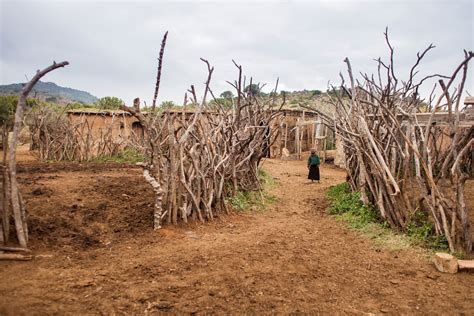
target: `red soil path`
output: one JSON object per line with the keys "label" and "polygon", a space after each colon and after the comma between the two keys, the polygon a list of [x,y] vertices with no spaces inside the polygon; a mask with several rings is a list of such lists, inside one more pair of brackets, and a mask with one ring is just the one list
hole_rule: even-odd
{"label": "red soil path", "polygon": [[35,314],[162,313],[237,314],[286,313],[409,314],[472,314],[474,310],[474,274],[462,273],[450,275],[438,273],[422,252],[413,250],[393,251],[378,248],[372,241],[349,230],[341,223],[325,213],[327,206],[325,195],[327,188],[344,180],[344,172],[331,167],[322,167],[322,184],[308,184],[304,162],[267,160],[263,166],[279,183],[273,193],[278,199],[268,210],[236,214],[218,219],[212,223],[183,225],[176,228],[168,227],[156,232],[152,231],[152,194],[136,168],[107,165],[29,164],[20,168],[20,181],[30,214],[31,248],[38,254],[52,255],[27,262],[0,262],[0,315]]}

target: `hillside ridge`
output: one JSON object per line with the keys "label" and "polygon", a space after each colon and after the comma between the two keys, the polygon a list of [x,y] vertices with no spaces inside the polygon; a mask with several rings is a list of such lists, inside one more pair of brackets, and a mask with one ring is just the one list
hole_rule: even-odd
{"label": "hillside ridge", "polygon": [[[53,82],[47,82],[39,81],[35,86],[31,94],[37,98],[45,101],[54,103],[65,104],[73,102],[78,102],[86,104],[92,104],[98,101],[97,97],[86,91],[60,86]],[[0,85],[0,95],[16,95],[20,93],[24,83],[12,83],[14,84]]]}

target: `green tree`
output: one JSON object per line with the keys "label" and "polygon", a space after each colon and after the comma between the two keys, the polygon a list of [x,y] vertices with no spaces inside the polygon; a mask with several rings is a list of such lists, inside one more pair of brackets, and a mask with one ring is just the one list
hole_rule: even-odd
{"label": "green tree", "polygon": [[170,109],[177,106],[173,101],[163,101],[160,106],[161,108],[166,109]]}
{"label": "green tree", "polygon": [[0,96],[0,148],[4,149],[4,143],[7,144],[8,133],[11,129],[13,125],[15,112],[18,101],[18,96],[7,95],[5,96]]}
{"label": "green tree", "polygon": [[49,96],[45,98],[45,101],[48,102],[52,103],[56,103],[58,102],[58,98],[55,96]]}
{"label": "green tree", "polygon": [[244,90],[245,93],[250,93],[254,96],[259,96],[261,92],[260,87],[258,84],[249,84]]}
{"label": "green tree", "polygon": [[10,95],[6,95],[4,96],[0,96],[0,126],[7,125],[11,124],[11,122],[13,119],[17,103],[18,103],[18,97],[16,96]]}
{"label": "green tree", "polygon": [[223,92],[220,95],[221,98],[228,99],[232,99],[234,96],[232,92],[228,90]]}
{"label": "green tree", "polygon": [[66,105],[67,110],[80,109],[92,108],[95,106],[88,104],[86,104],[82,102],[71,102]]}
{"label": "green tree", "polygon": [[116,97],[107,96],[98,100],[95,104],[96,107],[101,109],[112,110],[120,109],[124,102],[120,99]]}

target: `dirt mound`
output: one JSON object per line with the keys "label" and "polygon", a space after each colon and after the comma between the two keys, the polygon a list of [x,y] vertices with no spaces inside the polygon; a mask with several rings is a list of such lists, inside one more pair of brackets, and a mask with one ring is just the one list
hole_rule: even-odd
{"label": "dirt mound", "polygon": [[129,167],[125,165],[109,164],[76,165],[72,171],[67,171],[67,164],[34,164],[27,167],[22,166],[19,179],[26,203],[31,241],[33,247],[42,248],[70,247],[81,249],[105,246],[118,239],[141,232],[151,230],[153,208],[152,203],[154,199],[153,193],[142,177],[139,169]]}
{"label": "dirt mound", "polygon": [[36,162],[31,162],[29,163],[22,163],[18,165],[17,169],[18,173],[55,173],[63,171],[69,172],[76,171],[85,171],[93,173],[101,173],[108,170],[114,170],[133,169],[140,170],[140,167],[133,164],[111,163],[95,163],[87,162],[83,163],[71,162],[46,163]]}

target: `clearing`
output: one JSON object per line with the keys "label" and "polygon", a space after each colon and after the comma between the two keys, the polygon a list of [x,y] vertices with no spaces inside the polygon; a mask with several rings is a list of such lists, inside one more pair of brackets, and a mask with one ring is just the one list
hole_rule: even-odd
{"label": "clearing", "polygon": [[240,313],[347,313],[352,314],[375,313],[411,314],[416,312],[425,314],[472,313],[474,306],[472,291],[474,274],[460,273],[455,275],[441,274],[429,262],[424,252],[415,249],[396,251],[381,249],[370,240],[350,230],[325,213],[328,205],[325,195],[329,186],[345,181],[345,172],[330,166],[322,166],[322,184],[310,184],[306,178],[305,162],[267,160],[262,167],[280,183],[272,190],[278,200],[264,211],[238,213],[218,219],[211,223],[182,225],[152,232],[153,194],[136,167],[111,164],[43,164],[32,162],[20,164],[19,175],[22,190],[30,215],[30,244],[35,253],[45,256],[29,262],[0,262],[0,314],[46,314],[143,313],[150,312],[235,314]]}

